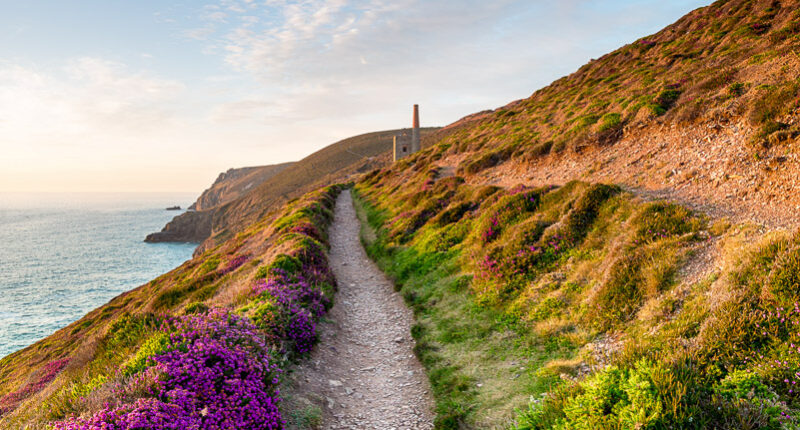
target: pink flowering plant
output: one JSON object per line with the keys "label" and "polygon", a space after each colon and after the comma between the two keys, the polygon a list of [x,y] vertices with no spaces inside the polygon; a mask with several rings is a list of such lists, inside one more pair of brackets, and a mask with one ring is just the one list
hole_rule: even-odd
{"label": "pink flowering plant", "polygon": [[250,260],[251,257],[248,255],[239,255],[230,260],[225,264],[223,268],[219,270],[220,274],[224,275],[234,271]]}
{"label": "pink flowering plant", "polygon": [[19,389],[0,397],[0,416],[12,410],[20,403],[43,388],[48,384],[62,371],[69,361],[68,359],[59,359],[47,363],[43,368],[38,371],[38,376],[32,381],[24,385]]}
{"label": "pink flowering plant", "polygon": [[796,402],[800,399],[800,305],[796,303],[791,307],[778,306],[771,309],[759,311],[756,315],[754,324],[753,349],[749,351],[742,360],[742,365],[749,369],[785,400]]}
{"label": "pink flowering plant", "polygon": [[[278,243],[290,243],[288,254],[280,255],[257,272],[245,306],[236,311],[193,303],[183,316],[159,316],[160,326],[152,331],[133,356],[119,366],[116,376],[96,385],[107,384],[115,395],[102,409],[87,416],[75,416],[53,423],[53,430],[238,429],[281,429],[284,425],[280,412],[279,376],[286,357],[295,357],[310,352],[316,340],[316,322],[331,306],[335,280],[328,264],[324,240],[334,201],[341,187],[330,187],[308,197],[306,202],[275,221],[281,234]],[[241,254],[221,264],[216,261],[210,269],[220,276],[236,270],[250,260],[252,256]],[[49,382],[64,365],[65,361],[47,365],[43,377],[31,391]],[[13,393],[2,398],[9,404],[22,394]],[[114,329],[113,336],[130,331],[126,329]]]}
{"label": "pink flowering plant", "polygon": [[205,314],[193,315],[171,318],[163,324],[162,330],[169,333],[170,347],[150,358],[155,364],[144,371],[157,376],[155,386],[150,389],[152,397],[121,405],[109,404],[105,408],[88,419],[73,418],[55,424],[55,430],[131,429],[168,429],[177,428],[212,429],[227,428],[250,429],[279,429],[282,425],[278,405],[278,368],[269,362],[270,353],[258,329],[249,320],[222,309],[214,309]]}

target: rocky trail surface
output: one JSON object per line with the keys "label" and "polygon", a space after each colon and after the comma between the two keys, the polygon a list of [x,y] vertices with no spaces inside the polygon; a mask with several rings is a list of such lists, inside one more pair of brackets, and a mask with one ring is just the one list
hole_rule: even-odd
{"label": "rocky trail surface", "polygon": [[[714,219],[725,218],[734,223],[750,223],[770,229],[793,229],[800,224],[800,195],[796,191],[800,186],[800,155],[791,151],[784,145],[757,153],[747,139],[754,133],[744,121],[718,123],[714,121],[694,126],[680,127],[656,124],[640,130],[633,129],[620,141],[612,145],[585,148],[579,152],[566,151],[537,158],[527,162],[510,161],[482,171],[466,179],[471,184],[511,187],[521,184],[532,186],[561,185],[575,179],[616,184],[646,200],[671,200],[704,213]],[[438,162],[442,176],[458,166],[464,156],[453,156]]]}
{"label": "rocky trail surface", "polygon": [[412,351],[414,342],[410,334],[413,316],[389,280],[367,256],[359,240],[360,225],[353,207],[350,192],[346,190],[338,199],[330,237],[331,243],[330,262],[338,282],[339,288],[334,305],[325,322],[319,325],[320,341],[309,359],[298,365],[290,378],[287,394],[295,415],[302,414],[301,410],[318,405],[322,412],[321,423],[307,423],[320,418],[298,417],[290,418],[290,428],[355,429],[429,429],[433,427],[432,401],[430,387],[421,365]]}

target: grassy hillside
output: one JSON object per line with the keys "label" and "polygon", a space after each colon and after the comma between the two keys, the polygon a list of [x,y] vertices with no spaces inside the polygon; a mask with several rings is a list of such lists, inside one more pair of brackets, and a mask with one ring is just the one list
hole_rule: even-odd
{"label": "grassy hillside", "polygon": [[502,108],[468,118],[442,142],[441,150],[444,157],[458,155],[460,172],[469,175],[510,160],[525,162],[566,153],[578,153],[594,147],[610,145],[643,128],[654,125],[687,125],[710,120],[725,124],[742,117],[753,131],[745,143],[755,153],[793,141],[800,133],[793,118],[800,106],[800,4],[795,0],[726,0],[692,12],[658,33],[645,37],[587,64],[574,73],[536,92],[528,98],[510,103]]}
{"label": "grassy hillside", "polygon": [[[147,284],[119,296],[72,324],[37,343],[0,360],[0,428],[16,429],[23,425],[42,426],[77,414],[90,421],[75,421],[57,428],[83,428],[104,413],[130,414],[139,411],[172,411],[174,405],[135,400],[148,397],[152,389],[174,390],[180,387],[156,387],[163,378],[163,366],[156,366],[156,357],[174,352],[165,346],[166,337],[178,336],[185,342],[204,342],[219,337],[219,332],[207,333],[199,338],[185,339],[188,330],[199,324],[229,324],[233,314],[249,318],[259,336],[267,336],[268,343],[240,353],[268,362],[267,367],[281,366],[298,355],[306,353],[313,338],[313,322],[330,304],[333,282],[325,265],[324,251],[326,230],[335,195],[341,187],[319,188],[358,171],[388,164],[393,131],[365,134],[342,141],[287,167],[241,198],[213,211],[214,218],[223,229],[185,264]],[[292,297],[274,286],[310,288],[324,295],[316,302],[295,304]],[[297,321],[281,309],[283,305],[308,311]],[[290,337],[309,332],[297,324],[311,322],[311,336],[298,340]],[[269,398],[273,383],[267,381],[261,393]],[[292,276],[284,280],[281,269]],[[437,129],[425,129],[424,136]]]}
{"label": "grassy hillside", "polygon": [[[317,188],[346,181],[351,175],[387,165],[391,162],[392,136],[410,130],[392,130],[364,134],[339,141],[312,154],[297,162],[251,169],[245,174],[212,185],[198,200],[202,210],[186,212],[176,217],[160,232],[149,235],[146,242],[177,241],[204,242],[196,251],[200,253],[227,240],[242,229],[279,207],[287,201]],[[424,143],[437,128],[424,128],[422,134]]]}
{"label": "grassy hillside", "polygon": [[[117,298],[68,327],[0,361],[0,429],[81,417],[56,428],[78,428],[108,412],[129,418],[137,411],[158,411],[191,420],[208,404],[257,397],[262,428],[276,416],[274,369],[306,350],[313,339],[313,320],[325,312],[333,286],[324,260],[325,232],[336,187],[315,191],[278,212],[279,205],[304,192],[363,173],[356,184],[365,244],[417,314],[416,351],[428,371],[436,398],[437,428],[598,429],[684,428],[787,429],[800,427],[800,400],[796,387],[800,373],[800,239],[795,233],[736,223],[596,180],[595,172],[617,162],[623,179],[640,176],[663,147],[671,155],[687,150],[686,158],[664,161],[654,182],[668,182],[670,190],[689,189],[706,176],[706,159],[729,171],[753,171],[736,189],[770,211],[764,181],[795,184],[794,147],[800,131],[800,5],[798,1],[722,0],[690,14],[660,32],[619,49],[524,99],[497,110],[478,113],[439,130],[426,130],[423,151],[389,166],[388,150],[392,132],[373,133],[342,141],[290,166],[243,197],[217,209],[210,220],[212,234],[191,261],[152,282]],[[210,372],[198,378],[208,389],[185,386],[185,365],[225,363],[227,375]],[[250,394],[219,388],[242,367],[258,376]],[[514,185],[510,165],[528,174],[547,172],[536,184]],[[727,174],[698,196],[715,199]],[[207,343],[222,351],[212,361],[199,360]]]}
{"label": "grassy hillside", "polygon": [[[278,205],[292,198],[319,187],[347,180],[351,175],[388,165],[391,160],[392,137],[404,130],[392,130],[365,134],[342,140],[326,147],[293,164],[282,172],[268,180],[240,199],[225,205],[214,213],[211,238],[200,248],[205,249],[223,241],[232,236],[239,226],[246,225],[258,219]],[[421,130],[423,136],[435,131],[437,128],[426,128]]]}
{"label": "grassy hillside", "polygon": [[[769,209],[770,199],[760,194],[765,182],[797,176],[793,163],[779,164],[794,157],[800,101],[800,10],[798,2],[727,0],[693,12],[666,29],[594,61],[523,100],[464,119],[438,132],[439,140],[427,150],[390,167],[367,174],[356,185],[368,229],[363,236],[370,253],[393,278],[419,320],[413,331],[437,398],[437,428],[599,429],[676,428],[797,428],[800,334],[797,330],[800,268],[794,261],[799,239],[790,231],[769,231],[757,225],[735,223],[672,203],[593,181],[595,171],[621,157],[627,178],[639,176],[661,146],[682,152],[680,135],[689,136],[700,149],[688,151],[696,169],[674,188],[696,188],[708,157],[725,171],[752,170],[753,179],[739,183],[740,195]],[[730,127],[728,145],[740,145],[733,160],[715,140]],[[725,177],[695,195],[712,200]],[[633,161],[611,148],[625,142],[624,151],[639,151]],[[513,178],[537,177],[526,185],[513,186]],[[547,184],[547,177],[559,177],[559,186]],[[673,181],[668,174],[652,182]]]}
{"label": "grassy hillside", "polygon": [[[561,187],[504,189],[490,186],[469,186],[459,176],[440,177],[436,168],[401,174],[385,170],[367,175],[357,186],[366,222],[375,230],[364,236],[369,252],[396,281],[400,291],[416,312],[418,323],[413,329],[419,355],[429,372],[437,402],[437,428],[730,428],[793,428],[799,406],[795,384],[800,368],[800,334],[797,330],[800,268],[796,263],[798,237],[788,233],[764,234],[756,228],[711,221],[676,204],[644,201],[611,185],[573,182]],[[717,251],[712,264],[702,262]]]}
{"label": "grassy hillside", "polygon": [[239,233],[236,237],[143,286],[119,296],[51,336],[0,361],[0,428],[51,428],[60,429],[119,428],[200,428],[236,428],[249,429],[280,428],[279,395],[277,387],[281,370],[289,361],[308,353],[316,338],[315,324],[331,305],[336,283],[326,263],[327,228],[332,219],[332,208],[342,186],[332,186],[312,192]]}
{"label": "grassy hillside", "polygon": [[283,163],[274,165],[261,166],[230,169],[220,174],[212,185],[202,193],[200,197],[188,208],[192,210],[205,210],[210,209],[237,199],[243,195],[252,188],[257,186],[267,180],[276,175],[293,163]]}

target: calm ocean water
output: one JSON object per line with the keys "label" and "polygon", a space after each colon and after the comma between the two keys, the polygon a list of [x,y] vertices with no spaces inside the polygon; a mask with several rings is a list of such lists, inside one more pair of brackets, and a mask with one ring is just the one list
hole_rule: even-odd
{"label": "calm ocean water", "polygon": [[129,193],[123,194],[30,194],[0,193],[0,357],[27,346],[78,319],[89,311],[107,302],[120,293],[145,283],[155,277],[172,269],[191,257],[196,244],[145,244],[142,239],[149,233],[160,230],[178,211],[165,211],[166,206],[179,205],[185,209],[194,199],[195,195],[166,193],[152,194]]}

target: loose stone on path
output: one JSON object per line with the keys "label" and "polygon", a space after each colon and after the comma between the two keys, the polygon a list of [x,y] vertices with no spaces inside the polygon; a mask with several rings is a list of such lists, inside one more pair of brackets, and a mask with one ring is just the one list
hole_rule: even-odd
{"label": "loose stone on path", "polygon": [[413,316],[391,283],[372,261],[367,258],[359,239],[360,225],[353,207],[350,192],[345,190],[338,198],[330,238],[331,243],[330,262],[339,287],[334,306],[328,316],[329,322],[318,325],[320,341],[309,359],[299,365],[291,376],[293,382],[288,390],[288,399],[303,399],[314,402],[323,413],[322,429],[431,429],[433,425],[432,402],[429,383],[421,365],[412,352],[414,343],[410,335]]}

